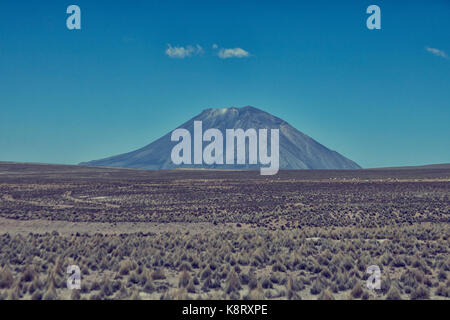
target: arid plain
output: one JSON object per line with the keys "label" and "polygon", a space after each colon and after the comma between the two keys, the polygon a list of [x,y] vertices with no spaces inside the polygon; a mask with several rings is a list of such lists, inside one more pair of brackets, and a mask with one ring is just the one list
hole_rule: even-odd
{"label": "arid plain", "polygon": [[[450,299],[450,166],[439,167],[338,171],[329,170],[299,171],[280,171],[275,177],[260,176],[258,171],[220,171],[198,170],[148,171],[141,170],[13,163],[0,163],[0,298],[5,299]],[[381,270],[381,290],[368,290],[366,268],[376,264]],[[68,265],[78,265],[81,271],[81,290],[67,290]]]}

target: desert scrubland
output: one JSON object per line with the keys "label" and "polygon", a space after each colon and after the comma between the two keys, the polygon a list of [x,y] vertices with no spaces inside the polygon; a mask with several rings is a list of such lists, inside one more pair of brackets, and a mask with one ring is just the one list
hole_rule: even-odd
{"label": "desert scrubland", "polygon": [[[0,163],[0,298],[5,299],[450,299],[450,167],[337,171],[282,171],[274,177],[260,176],[258,171],[220,171],[198,170],[148,171],[143,170],[9,163]],[[366,286],[369,265],[378,265],[381,270],[381,290],[369,290]],[[68,265],[78,265],[81,272],[81,290],[67,290]]]}

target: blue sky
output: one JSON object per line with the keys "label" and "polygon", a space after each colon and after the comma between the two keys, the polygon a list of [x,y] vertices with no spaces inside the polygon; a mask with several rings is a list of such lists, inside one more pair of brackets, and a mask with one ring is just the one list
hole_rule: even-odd
{"label": "blue sky", "polygon": [[[0,161],[18,161],[74,164],[134,150],[151,142],[207,108],[252,105],[278,116],[326,146],[341,153],[364,167],[415,165],[450,162],[450,2],[446,0],[420,1],[195,1],[58,1],[1,1],[0,6]],[[81,9],[81,30],[67,30],[66,25],[66,7],[76,3]],[[381,8],[381,30],[367,30],[365,9],[373,3]],[[174,48],[192,46],[191,57],[177,58],[167,56],[168,43]],[[249,53],[249,57],[220,58],[220,50],[239,48]]]}

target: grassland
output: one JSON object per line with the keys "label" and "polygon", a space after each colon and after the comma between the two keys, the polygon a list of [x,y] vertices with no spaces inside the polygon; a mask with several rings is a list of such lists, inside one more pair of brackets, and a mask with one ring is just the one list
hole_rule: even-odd
{"label": "grassland", "polygon": [[[344,171],[283,171],[272,177],[263,177],[257,172],[179,170],[155,172],[123,169],[0,163],[0,298],[5,299],[449,299],[450,295],[450,168],[434,168]],[[381,289],[373,291],[366,288],[367,268],[371,265],[379,265],[382,276]],[[69,290],[66,286],[68,265],[78,265],[81,270],[81,290]]]}

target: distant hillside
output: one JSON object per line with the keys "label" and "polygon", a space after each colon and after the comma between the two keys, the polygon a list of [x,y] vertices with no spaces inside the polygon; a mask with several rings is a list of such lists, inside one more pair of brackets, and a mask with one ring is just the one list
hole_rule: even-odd
{"label": "distant hillside", "polygon": [[413,169],[450,169],[450,163],[445,163],[441,164],[433,164],[427,165],[413,166],[409,166],[391,167],[373,168],[373,170],[392,170]]}

